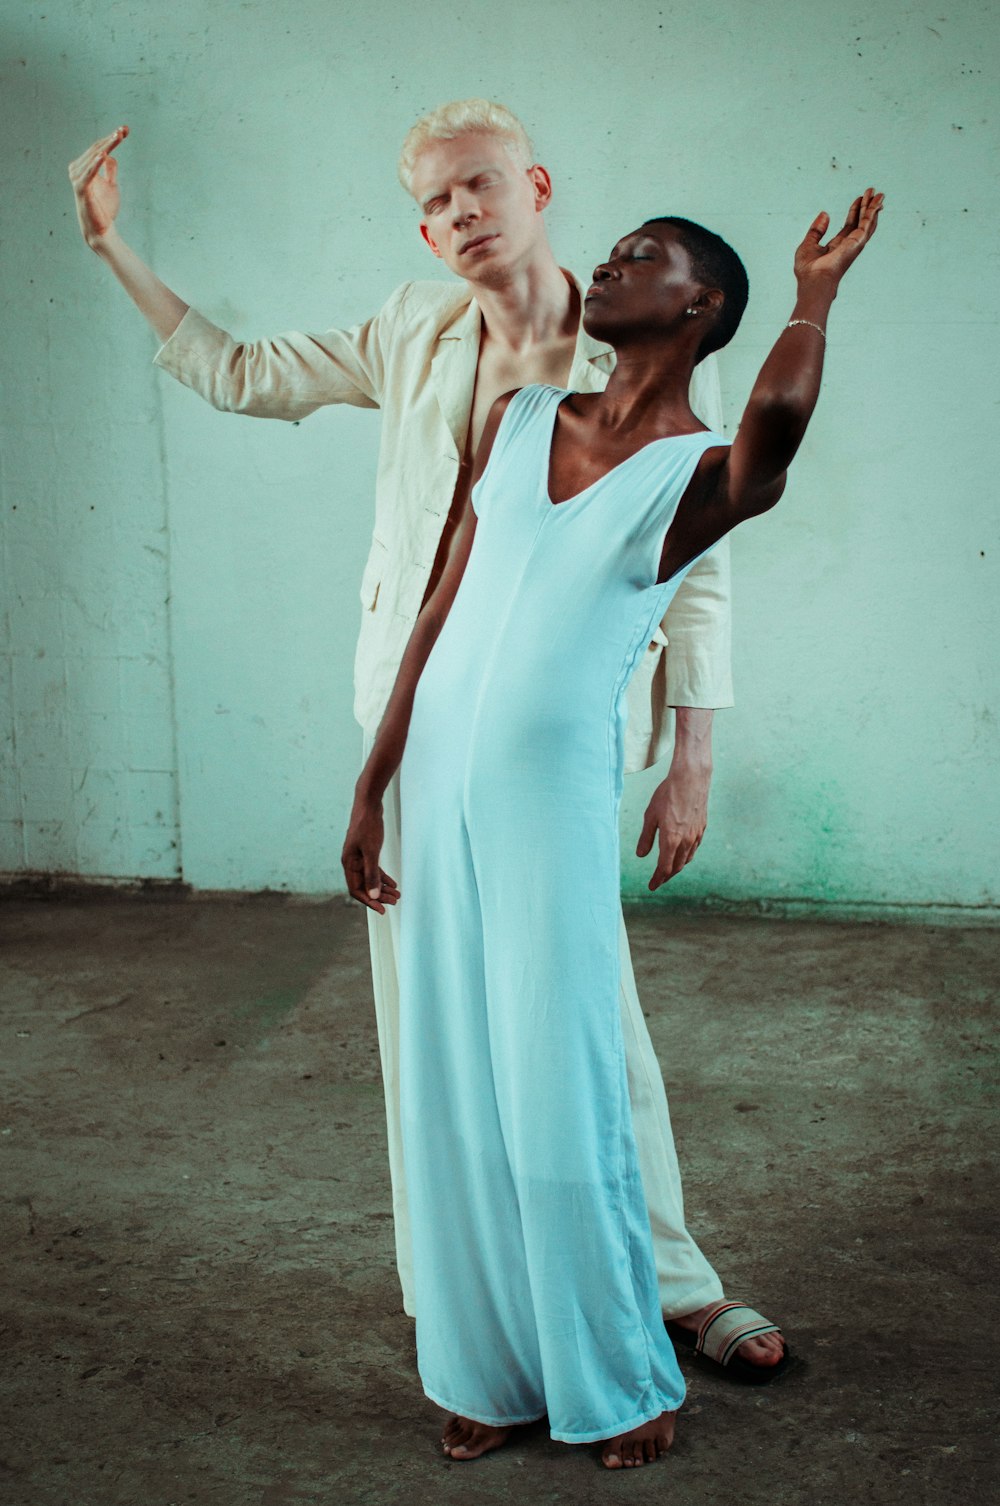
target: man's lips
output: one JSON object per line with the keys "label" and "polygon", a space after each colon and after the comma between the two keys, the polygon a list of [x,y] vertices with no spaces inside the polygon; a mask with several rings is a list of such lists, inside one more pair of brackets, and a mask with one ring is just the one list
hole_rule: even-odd
{"label": "man's lips", "polygon": [[585,301],[596,296],[604,296],[606,288],[602,285],[592,284],[589,288],[585,296]]}
{"label": "man's lips", "polygon": [[497,232],[478,236],[466,243],[461,249],[459,254],[463,255],[472,250],[477,249],[493,241],[499,236]]}

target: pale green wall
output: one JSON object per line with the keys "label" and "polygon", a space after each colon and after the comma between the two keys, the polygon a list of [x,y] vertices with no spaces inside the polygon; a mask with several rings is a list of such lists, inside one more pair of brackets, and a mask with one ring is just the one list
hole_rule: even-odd
{"label": "pale green wall", "polygon": [[[736,243],[751,272],[752,306],[722,369],[730,422],[791,302],[790,250],[819,207],[839,216],[855,191],[874,181],[889,195],[882,228],[832,313],[828,373],[818,415],[780,509],[734,538],[737,707],[720,715],[710,834],[672,895],[975,907],[996,905],[1000,774],[997,739],[996,179],[990,74],[999,31],[993,6],[857,5],[679,8],[662,3],[383,4],[72,0],[45,7],[6,3],[3,89],[5,237],[2,441],[4,750],[0,871],[184,878],[200,888],[338,888],[338,855],[360,749],[350,690],[360,571],[370,530],[377,414],[326,410],[297,427],[219,415],[150,365],[157,340],[77,234],[65,165],[98,134],[126,120],[133,134],[120,152],[124,233],[181,295],[241,337],[356,321],[407,277],[437,275],[393,172],[398,143],[415,115],[451,96],[485,92],[522,113],[558,185],[550,226],[559,258],[585,272],[637,218],[668,210],[704,220]],[[630,856],[654,775],[628,780],[623,853],[627,889],[642,893],[650,865]]]}

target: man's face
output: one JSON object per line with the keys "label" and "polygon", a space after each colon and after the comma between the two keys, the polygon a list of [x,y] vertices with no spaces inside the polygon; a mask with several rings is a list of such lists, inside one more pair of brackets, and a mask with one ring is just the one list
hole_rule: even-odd
{"label": "man's face", "polygon": [[584,298],[584,328],[596,338],[610,340],[617,333],[645,334],[655,338],[685,316],[686,309],[696,302],[713,306],[722,298],[705,291],[693,276],[689,257],[674,226],[654,223],[630,233],[616,244],[607,260],[595,267],[592,284]]}
{"label": "man's face", "polygon": [[551,184],[545,169],[535,166],[525,170],[517,165],[501,138],[478,130],[444,142],[431,143],[419,156],[413,173],[412,192],[421,210],[421,234],[430,248],[457,275],[485,286],[500,286],[508,282],[516,268],[535,252],[543,237],[541,211],[551,198]]}

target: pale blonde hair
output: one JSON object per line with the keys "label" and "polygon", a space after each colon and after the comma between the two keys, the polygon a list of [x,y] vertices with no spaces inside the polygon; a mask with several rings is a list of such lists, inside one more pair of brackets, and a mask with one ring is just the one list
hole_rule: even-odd
{"label": "pale blonde hair", "polygon": [[499,137],[517,165],[526,169],[535,161],[533,145],[522,122],[502,104],[481,98],[471,98],[447,103],[430,112],[417,121],[405,137],[398,163],[399,180],[406,191],[412,194],[412,180],[417,158],[424,149],[436,142],[451,140],[466,133],[479,132]]}

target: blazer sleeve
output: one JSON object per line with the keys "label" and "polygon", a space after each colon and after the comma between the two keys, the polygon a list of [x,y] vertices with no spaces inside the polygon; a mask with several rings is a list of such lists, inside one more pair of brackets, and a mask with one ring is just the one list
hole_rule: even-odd
{"label": "blazer sleeve", "polygon": [[364,408],[379,408],[384,385],[388,350],[401,303],[409,285],[403,284],[375,316],[348,329],[331,329],[319,334],[292,332],[253,342],[239,342],[190,306],[173,333],[159,348],[152,361],[221,411],[292,421],[300,420],[326,404],[345,403]]}
{"label": "blazer sleeve", "polygon": [[[655,637],[664,647],[665,702],[669,706],[720,708],[733,705],[731,650],[730,547],[727,536],[692,567],[676,592]],[[695,413],[714,431],[722,433],[721,394],[716,357],[709,356],[695,368],[690,397]]]}

